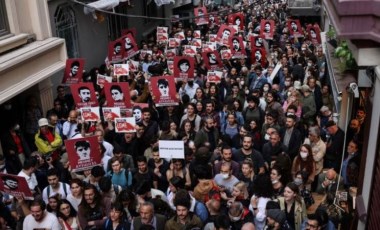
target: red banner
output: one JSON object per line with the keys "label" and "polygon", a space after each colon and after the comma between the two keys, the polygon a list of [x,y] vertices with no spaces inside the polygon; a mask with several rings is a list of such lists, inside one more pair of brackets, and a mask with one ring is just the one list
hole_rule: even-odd
{"label": "red banner", "polygon": [[92,83],[77,83],[79,84],[74,84],[70,85],[71,92],[72,94],[77,107],[79,108],[86,107],[94,107],[98,106],[98,102],[96,96],[94,87]]}
{"label": "red banner", "polygon": [[117,82],[119,83],[113,82],[115,83],[106,83],[104,86],[104,90],[107,102],[107,106],[111,107],[130,108],[131,106],[131,100],[130,96],[129,83],[125,82]]}
{"label": "red banner", "polygon": [[22,197],[27,200],[34,200],[33,195],[29,187],[28,186],[26,179],[24,177],[8,174],[0,173],[0,179],[1,177],[0,184],[0,191],[1,191],[7,194],[20,198]]}
{"label": "red banner", "polygon": [[173,76],[162,76],[160,77],[152,77],[151,80],[152,95],[154,99],[156,106],[161,106],[178,105],[178,99],[176,95],[176,90],[174,78]]}
{"label": "red banner", "polygon": [[108,43],[108,56],[109,62],[114,63],[118,63],[123,61],[125,48],[124,47],[124,41],[123,39],[119,39]]}
{"label": "red banner", "polygon": [[85,60],[81,58],[77,59],[68,59],[66,60],[66,64],[64,76],[62,82],[63,83],[70,84],[74,84],[78,83],[82,81],[83,72],[84,68]]}
{"label": "red banner", "polygon": [[178,56],[174,57],[174,75],[176,78],[185,79],[194,78],[194,58],[183,56]]}
{"label": "red banner", "polygon": [[273,20],[266,20],[262,19],[260,25],[260,36],[262,36],[266,39],[272,40],[273,38],[274,32],[274,28],[275,24]]}

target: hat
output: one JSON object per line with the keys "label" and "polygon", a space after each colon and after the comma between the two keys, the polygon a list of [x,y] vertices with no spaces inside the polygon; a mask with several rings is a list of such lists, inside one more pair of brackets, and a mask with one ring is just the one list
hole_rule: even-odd
{"label": "hat", "polygon": [[330,110],[329,109],[327,106],[322,106],[320,110],[321,113],[322,111],[322,113]]}
{"label": "hat", "polygon": [[301,89],[301,82],[299,81],[294,81],[294,88],[298,90]]}
{"label": "hat", "polygon": [[303,86],[302,84],[301,91],[304,92],[310,92],[311,90],[309,86],[305,84]]}
{"label": "hat", "polygon": [[38,123],[39,127],[46,126],[48,125],[48,120],[46,118],[43,118],[39,119]]}
{"label": "hat", "polygon": [[337,124],[332,120],[329,120],[326,124],[326,126],[324,127],[328,128]]}
{"label": "hat", "polygon": [[273,219],[275,221],[281,225],[285,222],[286,218],[286,216],[284,212],[279,209],[271,209],[267,210],[267,217],[269,217]]}

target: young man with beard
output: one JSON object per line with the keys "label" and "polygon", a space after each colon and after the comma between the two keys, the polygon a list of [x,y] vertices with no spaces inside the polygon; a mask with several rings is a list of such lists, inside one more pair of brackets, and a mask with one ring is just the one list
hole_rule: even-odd
{"label": "young man with beard", "polygon": [[219,134],[218,129],[215,128],[215,121],[213,117],[209,116],[207,116],[204,120],[204,126],[201,130],[196,133],[194,140],[195,146],[198,148],[206,143],[208,143],[210,152],[213,152],[216,147],[218,143],[219,138]]}
{"label": "young man with beard", "polygon": [[23,230],[43,229],[60,230],[61,226],[58,221],[57,217],[53,214],[46,211],[46,206],[43,200],[33,200],[30,206],[30,214],[26,216],[26,217],[23,223]]}
{"label": "young man with beard", "polygon": [[148,169],[153,171],[153,172],[158,179],[157,182],[157,188],[162,191],[166,193],[169,184],[166,176],[166,172],[169,168],[169,163],[161,158],[160,157],[159,150],[158,146],[154,146],[152,152],[152,156],[148,161]]}
{"label": "young man with beard", "polygon": [[288,152],[287,152],[292,160],[295,158],[302,143],[302,137],[301,133],[295,126],[297,117],[294,115],[289,115],[286,117],[286,121],[285,128],[282,129],[280,133],[282,142],[288,149]]}
{"label": "young man with beard", "polygon": [[58,171],[56,168],[50,168],[47,173],[47,177],[49,185],[45,188],[44,188],[42,193],[42,197],[46,204],[48,201],[49,197],[59,194],[60,199],[65,199],[69,193],[70,195],[71,193],[70,187],[69,185],[65,183],[59,182]]}
{"label": "young man with beard", "polygon": [[266,162],[266,166],[268,170],[269,169],[272,161],[276,161],[277,156],[283,152],[287,152],[288,149],[287,148],[281,141],[279,133],[276,130],[276,132],[271,133],[269,142],[268,142],[263,145],[262,152],[263,157]]}
{"label": "young man with beard", "polygon": [[240,149],[234,154],[233,159],[241,164],[245,159],[250,158],[251,158],[254,165],[255,174],[261,174],[265,172],[265,168],[264,160],[261,154],[261,153],[254,149],[253,148],[253,137],[249,135],[245,135],[243,139],[243,144],[241,149]]}
{"label": "young man with beard", "polygon": [[224,162],[228,162],[231,163],[232,173],[235,177],[237,177],[239,173],[240,169],[240,167],[239,163],[233,160],[232,159],[232,149],[230,146],[226,145],[223,145],[221,151],[221,160],[217,163],[214,166],[214,174],[216,174],[220,173],[221,168]]}
{"label": "young man with beard", "polygon": [[[159,126],[157,122],[151,119],[152,116],[151,111],[149,108],[143,108],[142,111],[142,123],[145,127],[144,133],[142,137],[142,139],[149,142],[153,137],[158,136],[159,132]],[[145,147],[144,151],[146,149]]]}
{"label": "young man with beard", "polygon": [[134,173],[133,178],[133,182],[132,184],[137,186],[138,183],[145,180],[146,181],[148,182],[151,188],[153,188],[157,189],[158,187],[158,177],[148,166],[147,160],[145,156],[138,156],[137,159],[136,158],[138,168],[136,172]]}

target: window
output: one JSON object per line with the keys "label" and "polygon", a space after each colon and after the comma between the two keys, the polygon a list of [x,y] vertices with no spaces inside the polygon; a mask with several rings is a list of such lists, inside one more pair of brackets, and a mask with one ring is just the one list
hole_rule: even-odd
{"label": "window", "polygon": [[6,9],[5,1],[0,1],[0,37],[6,35],[10,33],[8,21]]}
{"label": "window", "polygon": [[78,58],[79,56],[78,33],[77,28],[77,24],[75,14],[73,10],[69,4],[63,4],[58,6],[54,15],[55,24],[56,28],[56,35],[61,38],[65,39],[68,58]]}
{"label": "window", "polygon": [[[143,7],[143,14],[144,16],[153,17],[158,17],[159,8],[155,3],[153,0],[144,0]],[[149,19],[151,18],[147,18],[145,19],[144,20],[145,24],[155,20]]]}

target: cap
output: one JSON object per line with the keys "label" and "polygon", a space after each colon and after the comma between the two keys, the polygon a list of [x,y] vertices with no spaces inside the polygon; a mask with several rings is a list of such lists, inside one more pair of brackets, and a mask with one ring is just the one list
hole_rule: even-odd
{"label": "cap", "polygon": [[38,123],[39,127],[46,126],[49,124],[47,119],[46,118],[43,118],[39,119]]}
{"label": "cap", "polygon": [[326,124],[326,126],[324,127],[328,128],[337,124],[332,120],[329,120]]}
{"label": "cap", "polygon": [[301,88],[302,92],[310,92],[311,90],[309,86],[305,84],[304,86],[303,84]]}
{"label": "cap", "polygon": [[271,209],[267,210],[267,217],[269,217],[273,219],[275,221],[281,225],[285,222],[286,218],[286,216],[284,212],[279,209]]}

